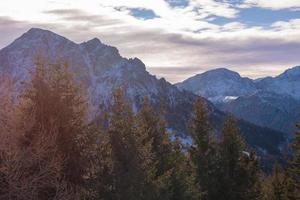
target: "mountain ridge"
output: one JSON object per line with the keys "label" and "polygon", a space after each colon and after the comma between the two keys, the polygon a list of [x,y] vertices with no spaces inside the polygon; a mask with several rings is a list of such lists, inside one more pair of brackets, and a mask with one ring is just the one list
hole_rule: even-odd
{"label": "mountain ridge", "polygon": [[[94,39],[78,44],[71,41],[66,38],[47,30],[39,29],[34,28],[30,30],[8,46],[0,50],[0,73],[6,73],[16,78],[17,82],[27,81],[29,74],[29,70],[34,68],[34,58],[37,54],[41,54],[50,62],[54,62],[58,60],[66,60],[70,61],[70,69],[76,76],[76,80],[87,90],[90,104],[96,114],[100,107],[105,107],[109,104],[113,90],[120,87],[123,89],[125,96],[135,110],[139,109],[142,100],[146,95],[157,109],[163,107],[165,111],[164,117],[168,123],[168,127],[182,135],[186,130],[186,125],[190,116],[194,100],[199,97],[190,92],[185,91],[181,91],[176,87],[162,78],[158,79],[147,71],[144,63],[137,58],[128,59],[121,56],[117,48],[104,44],[98,39]],[[246,138],[250,141],[252,146],[257,149],[264,149],[260,152],[268,152],[272,154],[279,154],[281,146],[287,142],[284,133],[256,126],[246,122],[240,122],[240,126]],[[225,114],[217,109],[213,104],[203,98],[206,104],[216,131],[219,131]],[[256,141],[255,138],[261,138]]]}
{"label": "mountain ridge", "polygon": [[[300,66],[295,66],[297,67],[289,68],[279,75],[272,77],[267,77],[254,80],[246,77],[242,77],[236,72],[229,70],[225,72],[231,74],[230,76],[222,74],[218,73],[225,70],[223,68],[211,70],[191,77],[180,83],[175,84],[180,90],[186,90],[202,96],[212,101],[216,107],[223,111],[232,113],[236,116],[260,126],[264,126],[291,134],[295,129],[295,125],[298,119],[298,113],[300,113]],[[206,92],[211,90],[219,92],[217,95]],[[207,79],[207,74],[211,75]],[[190,87],[192,82],[193,88]],[[244,84],[246,80],[248,84]]]}
{"label": "mountain ridge", "polygon": [[[212,101],[219,101],[223,99],[221,97],[231,96],[235,96],[248,95],[253,93],[256,91],[255,84],[248,78],[240,77],[239,73],[229,70],[225,68],[219,68],[210,70],[201,74],[198,74],[189,78],[182,82],[175,84],[178,88],[182,90],[184,89],[193,92],[193,93],[207,98]],[[201,85],[205,86],[201,88],[201,91],[198,87]]]}

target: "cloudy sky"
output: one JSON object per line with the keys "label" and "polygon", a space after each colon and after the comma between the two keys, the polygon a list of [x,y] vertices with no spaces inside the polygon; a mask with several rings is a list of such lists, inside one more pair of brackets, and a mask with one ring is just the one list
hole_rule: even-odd
{"label": "cloudy sky", "polygon": [[31,27],[45,28],[63,35],[76,42],[82,42],[97,37],[103,42],[117,47],[124,57],[137,57],[143,60],[149,71],[172,82],[180,81],[194,74],[218,67],[225,67],[237,71],[243,75],[255,78],[267,75],[275,75],[290,67],[300,65],[300,0],[25,0],[0,0],[0,48],[4,47]]}

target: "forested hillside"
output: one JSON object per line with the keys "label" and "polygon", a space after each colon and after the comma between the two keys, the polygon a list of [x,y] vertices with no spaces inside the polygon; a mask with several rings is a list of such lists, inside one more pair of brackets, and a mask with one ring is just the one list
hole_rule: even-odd
{"label": "forested hillside", "polygon": [[189,121],[188,132],[192,139],[192,145],[183,145],[173,133],[166,129],[166,124],[161,112],[157,112],[152,109],[149,99],[145,96],[140,111],[133,111],[123,94],[122,87],[113,91],[113,98],[109,106],[109,110],[103,111],[92,120],[88,114],[89,110],[89,103],[82,88],[77,85],[67,63],[48,64],[41,60],[37,60],[35,69],[31,74],[29,81],[23,84],[22,93],[16,97],[12,88],[13,81],[5,78],[1,79],[0,146],[0,199],[17,200],[75,199],[154,200],[160,199],[181,200],[202,199],[206,200],[251,199],[299,199],[300,146],[299,127],[292,145],[293,155],[284,167],[275,166],[272,174],[265,174],[260,168],[260,159],[251,148],[247,145],[239,132],[235,120],[232,116],[228,116],[224,122],[220,137],[215,137],[205,103],[201,98],[195,99],[193,112]]}

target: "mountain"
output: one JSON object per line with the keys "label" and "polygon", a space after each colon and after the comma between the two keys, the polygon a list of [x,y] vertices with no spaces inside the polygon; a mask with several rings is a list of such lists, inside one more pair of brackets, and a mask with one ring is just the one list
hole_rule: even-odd
{"label": "mountain", "polygon": [[190,78],[180,83],[175,84],[179,89],[193,92],[193,93],[204,97],[214,102],[225,101],[229,101],[237,97],[252,94],[256,92],[256,87],[252,80],[248,78],[243,78],[237,73],[224,68],[219,68],[214,70],[208,71]]}
{"label": "mountain", "polygon": [[239,96],[236,100],[225,103],[219,104],[216,106],[221,110],[233,113],[237,117],[248,121],[263,127],[269,127],[281,131],[291,133],[296,129],[295,125],[299,117],[299,113],[294,111],[300,111],[300,103],[291,97],[292,96],[279,95],[275,93],[267,92],[260,91],[252,95],[246,96]]}
{"label": "mountain", "polygon": [[[166,106],[168,113],[166,117],[172,127],[179,131],[183,131],[185,125],[180,125],[172,121],[185,121],[189,113],[185,108],[190,108],[196,96],[190,93],[182,92],[163,79],[158,79],[147,72],[144,64],[138,58],[128,59],[121,57],[117,49],[113,47],[103,44],[99,39],[93,39],[83,43],[77,44],[65,38],[50,31],[41,29],[33,28],[14,41],[14,42],[0,51],[0,69],[1,73],[8,74],[16,81],[16,85],[28,79],[33,68],[36,57],[40,56],[51,63],[60,60],[68,60],[71,70],[76,76],[76,78],[87,92],[94,112],[97,113],[100,106],[108,106],[113,90],[117,88],[122,87],[126,96],[134,109],[137,109],[141,101],[145,96],[149,97],[153,104],[159,104],[163,102]],[[212,104],[209,108],[213,109]]]}
{"label": "mountain", "polygon": [[[132,59],[128,59],[121,56],[116,48],[102,43],[99,39],[94,39],[78,44],[67,39],[50,31],[34,28],[25,33],[11,44],[0,51],[0,73],[5,74],[12,77],[18,90],[22,87],[21,83],[25,81],[30,77],[30,73],[34,68],[34,64],[36,56],[40,56],[50,62],[54,62],[58,60],[67,60],[70,65],[70,69],[74,74],[76,79],[87,92],[94,116],[98,113],[100,107],[107,107],[110,103],[112,92],[115,88],[122,88],[126,97],[134,110],[138,110],[142,99],[147,95],[156,109],[164,109],[165,117],[169,128],[176,131],[184,138],[186,131],[186,125],[192,109],[192,105],[194,101],[198,96],[190,92],[185,91],[181,91],[175,86],[171,84],[164,79],[158,79],[154,76],[148,73],[145,66],[142,61],[137,58]],[[279,154],[282,146],[287,142],[284,133],[256,126],[246,121],[240,120],[238,124],[250,145],[265,154]],[[216,132],[219,132],[225,114],[217,109],[213,104],[204,99],[208,108],[212,122]]]}
{"label": "mountain", "polygon": [[221,68],[209,71],[202,74],[199,74],[180,83],[176,84],[179,89],[193,92],[194,94],[198,94],[212,101],[216,107],[225,112],[231,112],[237,117],[253,123],[260,126],[267,127],[290,134],[295,130],[295,124],[299,118],[300,108],[300,67],[294,67],[275,77],[268,77],[255,80],[242,77],[236,72]]}
{"label": "mountain", "polygon": [[300,101],[300,66],[296,66],[296,67],[288,69],[283,73],[275,77],[269,77],[259,80],[256,84],[259,89],[276,93],[282,95],[289,95],[293,97],[295,99]]}

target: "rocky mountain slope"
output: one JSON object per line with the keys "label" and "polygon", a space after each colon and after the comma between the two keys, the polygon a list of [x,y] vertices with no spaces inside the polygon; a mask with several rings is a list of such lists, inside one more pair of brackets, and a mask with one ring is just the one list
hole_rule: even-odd
{"label": "rocky mountain slope", "polygon": [[[17,39],[10,45],[0,51],[0,70],[2,74],[7,74],[13,77],[17,84],[28,79],[33,68],[36,57],[39,56],[50,62],[55,62],[60,60],[69,62],[71,71],[74,73],[76,78],[88,93],[90,104],[93,109],[94,113],[97,113],[99,107],[108,106],[111,98],[112,91],[117,88],[121,87],[133,108],[137,109],[141,101],[145,96],[149,97],[152,103],[156,105],[161,104],[168,110],[166,117],[170,123],[172,127],[183,132],[184,126],[172,121],[186,121],[193,102],[196,96],[191,93],[182,92],[163,79],[158,79],[147,72],[144,64],[138,58],[128,59],[121,57],[117,49],[113,47],[103,44],[100,40],[95,39],[79,44],[73,42],[50,31],[35,28],[30,30]],[[214,113],[212,104],[208,103],[212,113]]]}
{"label": "rocky mountain slope", "polygon": [[[49,31],[40,29],[31,29],[11,44],[0,51],[0,73],[14,78],[17,88],[21,88],[20,83],[27,80],[34,67],[35,57],[40,56],[51,62],[59,60],[66,60],[69,62],[71,71],[74,73],[77,80],[87,92],[92,109],[94,114],[97,114],[99,107],[107,107],[110,101],[112,92],[115,88],[121,87],[128,100],[136,111],[139,108],[141,100],[147,95],[152,103],[157,109],[163,109],[165,112],[165,117],[169,128],[174,130],[183,136],[186,132],[186,124],[191,112],[193,101],[198,97],[190,92],[185,91],[181,91],[175,86],[163,79],[158,79],[147,72],[144,64],[138,58],[130,59],[121,57],[117,49],[113,47],[103,44],[100,40],[95,39],[79,44],[73,42],[61,36]],[[241,120],[239,125],[250,145],[265,154],[279,154],[281,147],[285,145],[286,139],[284,133],[264,128],[259,127],[245,121]],[[211,118],[216,131],[220,130],[224,113],[215,108],[213,104],[208,101],[206,101]]]}
{"label": "rocky mountain slope", "polygon": [[287,70],[278,76],[274,77],[268,77],[257,80],[242,77],[237,73],[223,68],[209,71],[190,78],[180,83],[176,84],[179,89],[193,92],[211,100],[220,110],[233,113],[235,116],[253,123],[257,125],[271,128],[291,134],[295,129],[295,124],[299,118],[300,108],[300,66],[298,66]]}
{"label": "rocky mountain slope", "polygon": [[260,126],[267,127],[271,127],[275,129],[287,132],[295,130],[295,125],[299,117],[300,107],[299,102],[289,96],[277,95],[279,94],[268,92],[258,92],[254,94],[247,96],[239,96],[236,100],[225,103],[218,104],[217,107],[222,110],[231,112],[237,117],[251,122]]}
{"label": "rocky mountain slope", "polygon": [[273,92],[278,94],[287,96],[288,95],[299,101],[300,101],[300,66],[296,66],[287,70],[281,74],[275,77],[269,77],[261,79],[260,80],[256,82],[257,88],[262,90],[267,91]]}

